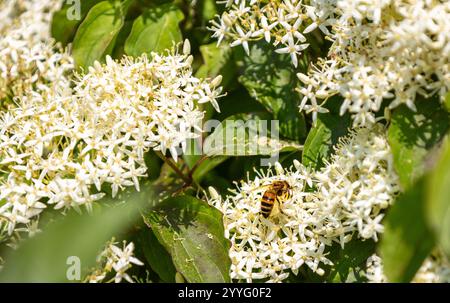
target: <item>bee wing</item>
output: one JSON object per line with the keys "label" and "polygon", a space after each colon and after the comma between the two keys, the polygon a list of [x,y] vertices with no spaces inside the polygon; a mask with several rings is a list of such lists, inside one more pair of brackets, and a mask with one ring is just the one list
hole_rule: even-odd
{"label": "bee wing", "polygon": [[265,184],[267,185],[262,185],[257,187],[253,189],[253,191],[256,190],[262,189],[266,189],[270,188],[271,184]]}

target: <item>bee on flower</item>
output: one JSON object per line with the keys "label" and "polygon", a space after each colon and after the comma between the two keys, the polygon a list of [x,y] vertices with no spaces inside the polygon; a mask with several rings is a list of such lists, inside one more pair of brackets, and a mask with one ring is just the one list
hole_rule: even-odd
{"label": "bee on flower", "polygon": [[[380,125],[370,129],[363,128],[356,130],[340,141],[330,162],[318,171],[313,171],[295,160],[292,167],[285,169],[278,163],[266,172],[258,170],[255,179],[241,182],[231,194],[223,198],[211,187],[209,203],[222,212],[226,238],[231,241],[230,257],[232,262],[230,273],[233,279],[251,282],[257,280],[271,282],[279,282],[287,278],[290,272],[297,274],[303,264],[319,275],[325,272],[323,266],[333,264],[327,257],[327,248],[335,242],[343,247],[353,238],[371,239],[378,240],[378,234],[383,232],[382,222],[383,212],[393,201],[399,189],[396,175],[393,169],[389,146]],[[267,188],[273,188],[275,182],[282,182],[289,185],[290,194],[281,196],[279,191],[273,191],[280,211],[273,215],[266,216],[263,210],[267,201]]]}

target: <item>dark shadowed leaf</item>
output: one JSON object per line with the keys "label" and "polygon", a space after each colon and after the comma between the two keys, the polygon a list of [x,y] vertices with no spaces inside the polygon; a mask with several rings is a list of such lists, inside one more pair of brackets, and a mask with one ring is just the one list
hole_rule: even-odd
{"label": "dark shadowed leaf", "polygon": [[195,169],[194,173],[192,175],[194,181],[198,183],[200,183],[207,174],[216,167],[228,159],[228,157],[224,156],[214,156],[204,159],[199,159],[199,163]]}
{"label": "dark shadowed leaf", "polygon": [[345,248],[343,249],[338,245],[334,245],[328,258],[333,262],[334,266],[332,266],[328,276],[327,277],[327,281],[332,282],[362,282],[366,280],[364,273],[366,269],[366,261],[371,255],[375,253],[375,242],[372,240],[363,241],[359,239],[355,239],[345,244]]}
{"label": "dark shadowed leaf", "polygon": [[189,282],[230,282],[229,274],[230,262],[228,255],[230,244],[224,237],[224,232],[221,213],[214,208],[209,206],[205,202],[189,196],[182,196],[169,199],[163,202],[153,211],[146,216],[145,221],[155,234],[160,243],[164,246],[171,256],[176,269]]}
{"label": "dark shadowed leaf", "polygon": [[196,77],[201,78],[213,78],[219,75],[221,75],[223,78],[221,85],[226,88],[235,78],[236,66],[235,62],[232,57],[233,53],[231,48],[226,45],[222,45],[218,48],[215,42],[210,44],[200,46],[200,51],[202,55],[204,63],[201,65],[196,74]]}
{"label": "dark shadowed leaf", "polygon": [[113,44],[114,48],[111,52],[111,56],[116,59],[122,58],[124,54],[125,56],[124,44],[130,33],[133,23],[132,21],[125,21],[124,24],[121,29],[117,35]]}
{"label": "dark shadowed leaf", "polygon": [[231,92],[227,92],[227,95],[219,99],[219,103],[221,111],[222,112],[214,114],[214,118],[220,121],[224,120],[229,117],[233,115],[245,113],[260,113],[264,112],[268,113],[266,109],[262,105],[249,95],[248,91],[244,87],[240,86],[239,89],[235,90]]}
{"label": "dark shadowed leaf", "polygon": [[244,74],[238,79],[246,88],[252,97],[259,101],[267,110],[273,114],[274,119],[279,120],[280,126],[280,134],[289,139],[297,141],[304,137],[306,133],[305,119],[298,109],[300,99],[298,93],[294,90],[298,81],[291,63],[289,56],[282,56],[276,53],[264,44],[265,43],[254,44],[251,50],[251,55],[244,57]]}
{"label": "dark shadowed leaf", "polygon": [[318,169],[322,167],[326,158],[327,160],[333,152],[333,147],[339,140],[339,138],[348,134],[348,129],[351,125],[351,120],[348,114],[341,116],[336,112],[330,110],[330,113],[320,114],[318,115],[316,123],[310,131],[305,142],[304,149],[302,156],[302,164]]}

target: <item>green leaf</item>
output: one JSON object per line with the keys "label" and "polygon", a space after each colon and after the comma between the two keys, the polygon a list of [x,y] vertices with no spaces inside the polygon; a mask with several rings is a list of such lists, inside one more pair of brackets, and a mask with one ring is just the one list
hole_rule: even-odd
{"label": "green leaf", "polygon": [[132,21],[125,21],[124,24],[119,32],[115,38],[114,43],[112,43],[112,46],[114,46],[113,50],[110,52],[112,57],[118,59],[122,58],[125,53],[124,46],[124,44],[129,35],[130,34],[133,23]]}
{"label": "green leaf", "polygon": [[450,92],[448,93],[447,94],[444,101],[444,106],[447,111],[450,112]]}
{"label": "green leaf", "polygon": [[200,0],[200,3],[196,5],[200,5],[201,9],[202,21],[206,24],[218,14],[217,6],[215,0]]}
{"label": "green leaf", "polygon": [[162,280],[163,282],[174,283],[175,281],[176,270],[174,266],[170,256],[166,249],[159,243],[156,237],[151,229],[146,229],[141,232],[139,236],[140,242],[141,247],[144,253],[144,255],[152,270],[156,272]]}
{"label": "green leaf", "polygon": [[79,258],[83,275],[95,264],[96,257],[108,240],[129,228],[140,219],[139,209],[153,200],[150,190],[139,193],[134,193],[125,200],[129,203],[113,206],[109,206],[108,201],[102,201],[103,208],[98,210],[94,209],[94,215],[80,215],[73,211],[66,216],[48,224],[42,232],[22,242],[18,249],[6,252],[5,267],[0,273],[0,282],[70,282],[66,275],[70,265],[66,263],[69,257],[74,256]]}
{"label": "green leaf", "polygon": [[[238,114],[247,113],[260,113],[265,112],[269,114],[263,106],[253,98],[249,95],[247,90],[241,86],[238,89],[229,93],[227,91],[227,95],[223,97],[219,100],[219,103],[221,111],[220,113],[215,113],[214,118],[220,121],[224,120],[230,116]],[[268,114],[268,119],[272,118]]]}
{"label": "green leaf", "polygon": [[231,48],[227,45],[223,45],[219,47],[216,46],[217,43],[210,43],[212,44],[204,45],[200,46],[200,51],[202,55],[204,63],[198,70],[195,77],[202,78],[213,78],[221,74],[223,78],[221,85],[227,88],[231,81],[233,81],[235,77],[236,67],[235,61],[233,59],[232,55],[233,53]]}
{"label": "green leaf", "polygon": [[304,118],[298,108],[300,99],[298,94],[295,90],[298,81],[291,63],[289,56],[282,56],[276,53],[269,47],[262,43],[252,45],[250,56],[245,56],[244,63],[245,68],[243,75],[238,79],[246,88],[252,96],[262,104],[267,110],[273,114],[274,119],[279,120],[280,126],[280,134],[289,139],[298,141],[306,135],[306,127]]}
{"label": "green leaf", "polygon": [[83,20],[91,8],[101,0],[85,0],[80,3],[80,13],[77,17],[75,10],[77,9],[76,4],[67,4],[63,6],[60,10],[54,13],[51,25],[51,32],[56,41],[61,42],[64,46],[71,42],[82,19]]}
{"label": "green leaf", "polygon": [[327,281],[332,282],[361,282],[365,281],[364,273],[366,269],[366,261],[371,255],[375,253],[375,242],[371,240],[364,241],[356,239],[346,243],[344,249],[337,245],[333,246],[330,254],[328,257],[334,264],[331,268],[330,272],[327,278]]}
{"label": "green leaf", "polygon": [[435,243],[433,236],[428,227],[425,220],[425,206],[426,192],[424,179],[422,177],[418,182],[399,197],[388,213],[384,221],[385,229],[380,245],[380,249],[381,257],[384,263],[384,271],[387,277],[390,282],[407,282],[411,281],[415,274],[431,251]]}
{"label": "green leaf", "polygon": [[186,151],[188,151],[182,156],[191,171],[194,170],[192,177],[196,183],[200,183],[205,175],[219,165],[228,159],[228,157],[224,156],[209,157],[205,155],[202,155],[202,151],[194,138],[188,143]]}
{"label": "green leaf", "polygon": [[228,179],[219,175],[216,171],[212,171],[205,175],[203,179],[203,181],[202,185],[204,185],[204,188],[213,187],[220,194],[221,194],[224,198],[227,193],[229,193],[229,189],[233,187],[233,183]]}
{"label": "green leaf", "polygon": [[202,181],[203,177],[216,167],[228,159],[228,157],[224,156],[219,156],[215,157],[212,157],[205,160],[199,164],[192,177],[193,177],[194,181],[198,183]]}
{"label": "green leaf", "polygon": [[400,178],[400,182],[403,188],[408,188],[427,171],[427,157],[434,146],[441,141],[449,128],[449,117],[447,112],[443,109],[438,100],[436,98],[428,100],[418,100],[417,104],[417,111],[415,112],[403,105],[394,111],[388,133],[388,139],[393,153],[395,169]]}
{"label": "green leaf", "polygon": [[103,1],[94,6],[89,12],[77,31],[73,44],[73,56],[77,65],[85,69],[93,64],[97,60],[101,60],[109,48],[112,52],[113,46],[111,46],[124,23],[126,7],[127,2],[121,3],[114,1]]}
{"label": "green leaf", "polygon": [[348,114],[341,116],[336,113],[330,112],[325,114],[319,114],[314,127],[310,131],[305,142],[302,157],[302,163],[307,166],[313,167],[314,169],[318,169],[322,167],[326,158],[327,160],[333,152],[333,146],[338,143],[340,137],[347,135],[349,127],[351,127],[351,120]]}
{"label": "green leaf", "polygon": [[145,221],[155,234],[160,243],[164,246],[171,256],[174,264],[177,271],[181,273],[187,281],[191,283],[208,282],[230,282],[229,271],[231,265],[228,256],[230,244],[224,237],[224,232],[221,213],[213,207],[208,206],[205,202],[189,196],[182,196],[169,199],[161,203],[156,209],[146,216]]}
{"label": "green leaf", "polygon": [[450,142],[448,137],[443,146],[441,154],[436,164],[434,169],[427,180],[427,187],[428,191],[426,209],[426,213],[428,221],[437,238],[438,245],[443,248],[447,255],[450,256]]}
{"label": "green leaf", "polygon": [[125,43],[125,51],[127,55],[138,57],[144,53],[149,54],[152,52],[162,52],[167,49],[170,49],[174,44],[182,41],[182,34],[178,25],[184,18],[183,14],[174,4],[165,4],[159,6],[150,8],[135,20],[129,36]]}
{"label": "green leaf", "polygon": [[203,151],[207,156],[217,156],[221,155],[232,156],[274,155],[284,151],[291,151],[303,148],[295,143],[281,140],[274,136],[272,137],[270,131],[274,131],[268,121],[263,115],[249,114],[241,114],[232,116],[222,122],[204,142]]}

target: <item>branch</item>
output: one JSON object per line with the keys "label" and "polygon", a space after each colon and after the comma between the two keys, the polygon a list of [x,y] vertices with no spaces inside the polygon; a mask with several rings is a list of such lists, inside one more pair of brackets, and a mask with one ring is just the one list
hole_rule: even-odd
{"label": "branch", "polygon": [[160,158],[167,164],[169,165],[176,174],[180,176],[187,185],[191,185],[192,182],[192,178],[185,175],[174,163],[160,152],[155,152],[158,156]]}

